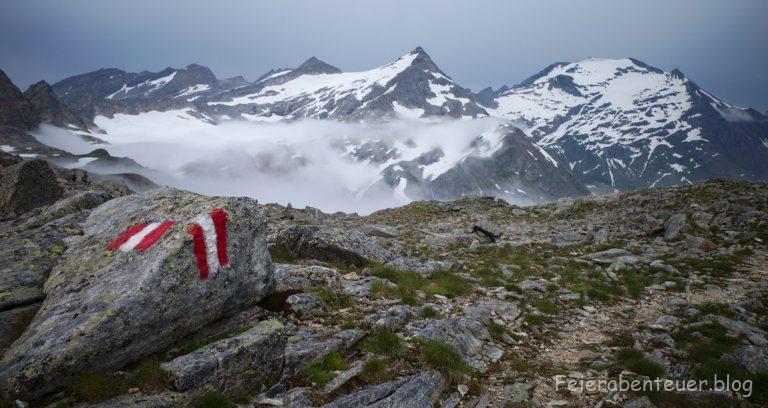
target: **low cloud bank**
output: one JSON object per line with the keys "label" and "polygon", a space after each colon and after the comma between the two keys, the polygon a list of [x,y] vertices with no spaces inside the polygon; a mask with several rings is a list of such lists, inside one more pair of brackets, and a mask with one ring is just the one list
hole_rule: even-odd
{"label": "low cloud bank", "polygon": [[[477,135],[496,128],[500,120],[488,119],[465,121],[394,121],[386,123],[345,123],[309,120],[289,123],[257,123],[234,121],[213,125],[202,121],[181,110],[130,115],[117,114],[111,119],[97,116],[96,123],[108,133],[95,135],[109,144],[94,145],[66,130],[44,126],[34,135],[40,142],[77,154],[83,154],[104,147],[111,155],[129,157],[151,170],[144,173],[158,184],[172,186],[210,195],[240,195],[253,197],[262,202],[292,203],[295,207],[313,206],[324,210],[366,213],[402,204],[392,191],[373,193],[367,189],[381,179],[381,169],[397,161],[413,159],[435,148],[443,149],[445,162],[458,161]],[[387,147],[380,152],[396,153],[397,158],[359,160],[362,152],[358,147],[367,143]]]}

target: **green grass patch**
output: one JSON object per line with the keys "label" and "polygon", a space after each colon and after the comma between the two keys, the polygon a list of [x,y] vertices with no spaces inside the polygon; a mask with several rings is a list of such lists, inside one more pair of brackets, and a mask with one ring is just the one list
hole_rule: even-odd
{"label": "green grass patch", "polygon": [[68,388],[71,396],[78,401],[87,402],[99,402],[125,393],[129,387],[128,381],[121,377],[111,373],[84,373],[74,377]]}
{"label": "green grass patch", "polygon": [[544,298],[536,299],[532,300],[530,305],[532,305],[542,312],[551,315],[556,315],[561,312],[560,308],[552,301],[548,299]]}
{"label": "green grass patch", "polygon": [[631,349],[623,349],[616,353],[616,359],[627,369],[636,373],[647,376],[651,378],[657,378],[663,376],[665,372],[663,367],[645,358],[642,352]]}
{"label": "green grass patch", "polygon": [[460,354],[451,346],[447,344],[435,341],[426,341],[421,344],[420,355],[420,359],[425,365],[442,373],[450,380],[454,382],[459,382],[468,374],[473,370],[464,362]]}
{"label": "green grass patch", "polygon": [[361,342],[360,349],[362,351],[375,353],[377,354],[391,357],[404,355],[406,350],[401,338],[397,334],[387,331],[383,331],[367,337]]}
{"label": "green grass patch", "polygon": [[431,283],[423,290],[430,295],[439,294],[450,298],[454,298],[470,294],[473,287],[472,283],[452,271],[443,270],[434,272],[430,275],[429,279]]}
{"label": "green grass patch", "polygon": [[524,321],[530,325],[539,325],[549,323],[553,320],[549,316],[537,314],[527,313],[523,315]]}
{"label": "green grass patch", "polygon": [[353,306],[355,302],[353,296],[344,292],[332,290],[332,289],[324,287],[310,287],[305,290],[319,297],[324,303],[327,309],[332,310],[347,308]]}
{"label": "green grass patch", "polygon": [[428,307],[423,307],[419,312],[419,316],[422,318],[427,319],[436,317],[438,313],[437,312],[434,308],[430,307],[426,306]]}
{"label": "green grass patch", "polygon": [[506,331],[505,327],[492,321],[490,321],[487,325],[488,332],[493,339],[498,341],[502,339]]}
{"label": "green grass patch", "polygon": [[345,362],[338,351],[329,354],[320,362],[313,365],[306,369],[305,374],[307,378],[312,384],[322,386],[329,382],[333,377],[333,371],[345,371],[349,369],[349,365]]}
{"label": "green grass patch", "polygon": [[376,383],[380,382],[386,378],[388,373],[388,366],[386,362],[382,359],[375,358],[369,360],[364,363],[362,372],[358,377],[367,383]]}

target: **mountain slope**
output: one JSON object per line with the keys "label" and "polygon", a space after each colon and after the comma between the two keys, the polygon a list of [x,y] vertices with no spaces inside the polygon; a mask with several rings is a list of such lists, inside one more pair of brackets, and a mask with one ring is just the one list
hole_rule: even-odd
{"label": "mountain slope", "polygon": [[343,72],[313,57],[295,70],[285,69],[271,71],[253,84],[222,95],[206,103],[219,114],[231,116],[241,114],[251,120],[270,121],[304,118],[345,120],[371,117],[382,118],[411,118],[427,116],[470,117],[486,116],[486,112],[474,102],[469,91],[457,85],[437,67],[423,49],[418,48],[389,64],[365,72]]}
{"label": "mountain slope", "polygon": [[589,185],[621,189],[690,183],[718,176],[725,176],[738,179],[764,179],[768,177],[768,146],[762,142],[768,138],[768,118],[754,110],[736,107],[719,100],[699,87],[679,71],[665,72],[634,59],[599,59],[592,58],[573,63],[553,64],[531,78],[493,98],[487,109],[491,114],[521,123],[534,140],[570,166],[576,176]]}
{"label": "mountain slope", "polygon": [[587,194],[587,190],[566,168],[543,149],[537,146],[520,130],[507,123],[475,137],[462,153],[451,161],[440,147],[429,151],[412,160],[395,161],[384,169],[382,182],[394,188],[396,193],[411,199],[449,200],[472,195],[492,195],[517,204],[530,204],[544,202],[567,196],[577,196]]}

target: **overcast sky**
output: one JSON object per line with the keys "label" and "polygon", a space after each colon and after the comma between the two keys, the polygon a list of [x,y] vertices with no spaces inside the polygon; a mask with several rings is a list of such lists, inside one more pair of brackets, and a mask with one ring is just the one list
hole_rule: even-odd
{"label": "overcast sky", "polygon": [[553,62],[578,60],[587,57],[635,57],[649,64],[667,70],[678,68],[701,86],[730,102],[768,110],[768,0],[654,0],[632,1],[604,0],[457,1],[399,0],[376,1],[354,0],[345,1],[235,0],[200,1],[192,0],[0,0],[0,66],[22,89],[41,78],[53,83],[68,76],[110,66],[132,71],[181,67],[193,62],[209,66],[219,78],[242,74],[251,81],[271,68],[295,66],[313,55],[344,70],[365,70],[388,62],[421,44],[441,68],[461,85],[477,90],[485,86],[517,83]]}

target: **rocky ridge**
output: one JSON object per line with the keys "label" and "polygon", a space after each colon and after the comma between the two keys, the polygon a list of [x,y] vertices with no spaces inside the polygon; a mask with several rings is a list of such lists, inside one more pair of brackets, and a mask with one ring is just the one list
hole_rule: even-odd
{"label": "rocky ridge", "polygon": [[[599,195],[522,208],[491,197],[467,198],[452,202],[423,201],[365,216],[258,204],[248,199],[207,198],[167,189],[115,199],[97,192],[66,193],[70,198],[26,213],[1,225],[4,239],[22,243],[29,239],[49,255],[10,259],[6,270],[18,274],[23,264],[47,265],[52,274],[27,281],[29,300],[10,300],[2,307],[5,354],[0,363],[0,377],[6,398],[26,398],[34,406],[202,406],[206,404],[309,407],[458,406],[671,406],[705,404],[760,406],[765,403],[766,319],[768,198],[764,184],[715,180],[693,186]],[[187,235],[175,230],[146,253],[104,254],[102,242],[140,218],[172,217],[185,227],[193,215],[218,205],[232,214],[230,248],[234,266],[209,283],[197,279]],[[559,381],[629,378],[703,379],[718,373],[753,382],[753,392],[666,392],[646,394],[558,387]],[[50,359],[44,354],[59,348],[45,338],[68,339],[67,332],[76,333],[71,353]],[[168,270],[157,256],[175,259]],[[77,376],[62,376],[70,367],[77,367]],[[154,307],[150,299],[165,299]]]}

